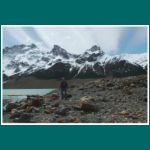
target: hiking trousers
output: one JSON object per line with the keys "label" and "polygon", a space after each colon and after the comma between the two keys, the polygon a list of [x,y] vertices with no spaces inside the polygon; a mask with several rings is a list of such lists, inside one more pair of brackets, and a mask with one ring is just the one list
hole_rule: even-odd
{"label": "hiking trousers", "polygon": [[61,89],[61,97],[62,101],[64,99],[66,99],[67,91],[67,89]]}

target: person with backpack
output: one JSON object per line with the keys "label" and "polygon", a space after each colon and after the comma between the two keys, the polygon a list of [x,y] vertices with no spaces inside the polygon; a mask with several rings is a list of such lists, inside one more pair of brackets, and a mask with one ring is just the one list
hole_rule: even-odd
{"label": "person with backpack", "polygon": [[61,97],[62,101],[64,99],[66,99],[67,95],[68,84],[63,76],[61,83],[60,84],[60,89]]}

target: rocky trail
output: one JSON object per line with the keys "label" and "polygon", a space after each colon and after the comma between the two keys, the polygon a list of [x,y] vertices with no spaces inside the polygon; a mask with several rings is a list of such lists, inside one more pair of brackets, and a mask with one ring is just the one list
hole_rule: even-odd
{"label": "rocky trail", "polygon": [[45,98],[41,97],[31,97],[27,99],[18,102],[12,103],[11,102],[3,104],[3,122],[6,123],[146,123],[147,121],[147,75],[141,75],[139,76],[135,76],[123,78],[105,78],[89,80],[80,80],[80,84],[75,80],[69,84],[68,95],[66,100],[60,100],[59,93],[57,90],[50,94],[45,96]]}

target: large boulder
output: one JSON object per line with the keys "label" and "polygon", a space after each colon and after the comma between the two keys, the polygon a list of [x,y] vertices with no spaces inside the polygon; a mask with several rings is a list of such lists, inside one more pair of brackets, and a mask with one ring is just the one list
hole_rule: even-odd
{"label": "large boulder", "polygon": [[32,105],[36,107],[38,107],[42,106],[43,102],[43,99],[39,98],[34,99],[32,101]]}
{"label": "large boulder", "polygon": [[24,114],[24,110],[22,110],[12,109],[10,115],[10,117],[8,118],[12,119],[19,118],[20,117],[23,112]]}
{"label": "large boulder", "polygon": [[15,109],[20,106],[16,103],[11,103],[13,102],[9,103],[5,106],[5,111],[7,112],[11,112],[12,109]]}
{"label": "large boulder", "polygon": [[20,107],[17,109],[25,109],[29,106],[28,105],[27,101],[21,101],[20,103]]}
{"label": "large boulder", "polygon": [[[98,111],[98,107],[93,103],[93,98],[85,96],[83,97],[81,97],[80,100],[80,106],[81,110],[85,111],[86,112],[97,112]],[[92,100],[92,101],[91,102],[91,100]]]}
{"label": "large boulder", "polygon": [[59,98],[59,94],[57,93],[52,93],[51,96],[51,100],[58,100]]}
{"label": "large boulder", "polygon": [[25,112],[30,113],[32,113],[33,107],[32,106],[28,106],[25,110]]}
{"label": "large boulder", "polygon": [[38,107],[42,106],[44,100],[43,97],[39,96],[28,96],[27,99],[28,106],[33,106]]}

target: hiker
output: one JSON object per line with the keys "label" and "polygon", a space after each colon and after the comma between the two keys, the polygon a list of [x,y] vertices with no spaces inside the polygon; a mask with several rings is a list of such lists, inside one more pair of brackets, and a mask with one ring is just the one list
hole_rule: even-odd
{"label": "hiker", "polygon": [[60,84],[60,87],[61,97],[62,101],[64,99],[66,99],[67,93],[68,84],[67,83],[63,77],[62,80]]}

